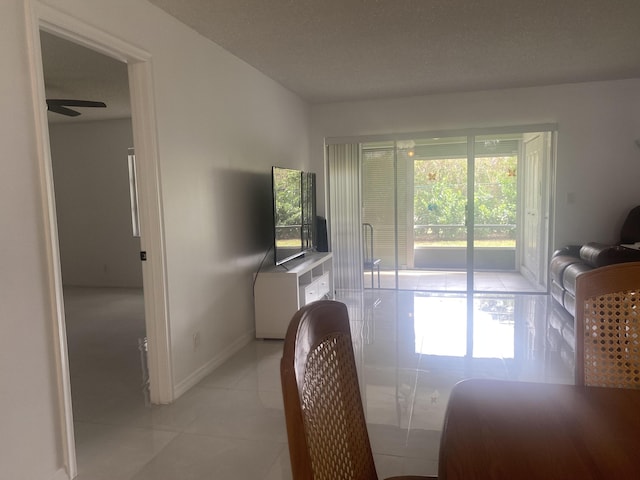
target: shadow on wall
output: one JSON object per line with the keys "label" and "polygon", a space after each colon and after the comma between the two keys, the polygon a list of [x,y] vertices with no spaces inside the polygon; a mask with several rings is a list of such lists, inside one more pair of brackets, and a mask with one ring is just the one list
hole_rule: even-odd
{"label": "shadow on wall", "polygon": [[[260,254],[260,261],[273,242],[273,225],[272,214],[273,210],[271,194],[271,173],[270,168],[266,173],[231,170],[215,169],[212,173],[211,205],[212,219],[210,226],[213,230],[212,237],[219,241],[220,250],[213,254],[222,256],[227,260],[242,261],[242,257],[252,257]],[[255,264],[251,267],[256,270],[259,266]]]}

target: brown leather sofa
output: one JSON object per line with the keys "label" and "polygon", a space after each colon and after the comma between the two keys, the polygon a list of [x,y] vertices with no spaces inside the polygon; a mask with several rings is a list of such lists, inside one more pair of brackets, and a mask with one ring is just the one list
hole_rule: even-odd
{"label": "brown leather sofa", "polygon": [[640,243],[640,205],[631,210],[624,223],[621,233],[619,245],[609,245],[595,242],[591,242],[584,245],[574,245],[566,246],[554,252],[550,264],[550,292],[552,300],[548,318],[547,338],[552,349],[558,353],[565,364],[573,369],[574,365],[575,327],[574,323],[575,307],[575,294],[576,278],[583,272],[611,264],[635,261],[640,261],[640,250],[621,246]]}

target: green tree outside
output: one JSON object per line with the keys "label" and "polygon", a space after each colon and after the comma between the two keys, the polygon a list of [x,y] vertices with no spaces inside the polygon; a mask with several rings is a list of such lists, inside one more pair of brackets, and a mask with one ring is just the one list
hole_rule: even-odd
{"label": "green tree outside", "polygon": [[276,242],[279,244],[288,240],[299,240],[299,230],[302,223],[300,204],[301,206],[301,183],[300,172],[293,170],[276,168],[273,173],[274,177],[275,212]]}
{"label": "green tree outside", "polygon": [[[466,235],[464,224],[467,196],[467,174],[466,159],[455,158],[453,159],[421,160],[414,161],[414,210],[415,242],[426,244],[449,242],[465,244]],[[475,158],[475,222],[476,226],[475,239],[498,245],[515,245],[515,233],[517,194],[517,184],[516,180],[517,156]]]}

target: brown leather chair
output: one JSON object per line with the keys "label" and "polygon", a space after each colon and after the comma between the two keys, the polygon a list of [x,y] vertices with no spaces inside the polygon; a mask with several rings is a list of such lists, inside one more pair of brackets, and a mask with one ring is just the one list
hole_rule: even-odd
{"label": "brown leather chair", "polygon": [[576,315],[575,320],[576,338],[575,384],[609,387],[632,388],[640,388],[640,261],[606,266],[582,273],[576,278]]}
{"label": "brown leather chair", "polygon": [[[305,306],[296,313],[291,321],[286,334],[281,362],[281,377],[291,465],[294,480],[378,480],[367,430],[355,363],[347,307],[338,301],[325,300],[315,302]],[[438,477],[407,477],[392,478],[421,479]]]}

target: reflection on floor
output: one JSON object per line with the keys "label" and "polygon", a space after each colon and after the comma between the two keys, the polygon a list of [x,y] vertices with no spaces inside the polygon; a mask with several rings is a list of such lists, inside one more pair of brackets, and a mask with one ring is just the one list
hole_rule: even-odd
{"label": "reflection on floor", "polygon": [[[249,344],[172,405],[146,407],[144,402],[137,340],[144,332],[141,290],[114,289],[66,289],[65,295],[79,474],[78,480],[251,479],[291,479],[278,371],[283,342],[256,340]],[[551,361],[543,339],[547,299],[545,295],[476,295],[472,303],[475,319],[472,333],[466,320],[466,297],[455,294],[442,295],[384,290],[366,290],[364,294],[340,296],[350,309],[353,338],[370,434],[380,478],[401,474],[436,474],[439,438],[444,412],[451,389],[458,380],[474,376],[545,382],[571,382],[570,373]],[[467,336],[473,339],[473,357],[465,357]]]}
{"label": "reflection on floor", "polygon": [[[452,291],[465,292],[467,288],[467,274],[463,271],[427,270],[399,270],[397,278],[398,289],[403,290],[438,291]],[[519,272],[507,271],[475,271],[474,276],[474,290],[485,292],[524,292],[539,293],[543,291],[543,287],[534,284]],[[396,281],[395,271],[389,271],[381,270],[380,275],[380,289],[395,289]],[[364,286],[367,290],[373,285],[373,288],[378,288],[378,275],[374,273],[373,284],[370,271],[364,273]]]}

